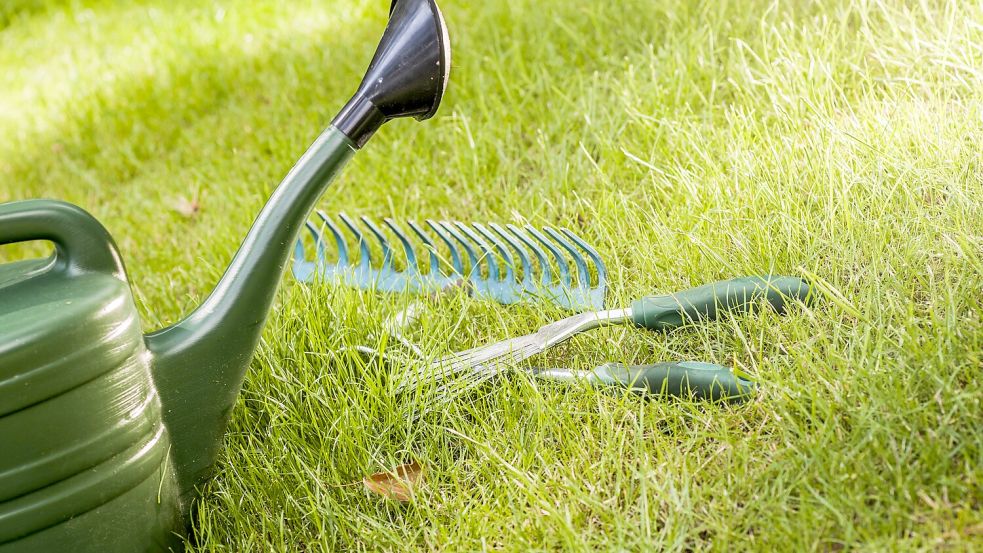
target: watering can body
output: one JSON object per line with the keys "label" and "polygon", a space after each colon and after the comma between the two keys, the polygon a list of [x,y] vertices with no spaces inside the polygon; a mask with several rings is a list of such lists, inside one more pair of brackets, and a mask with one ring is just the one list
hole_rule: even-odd
{"label": "watering can body", "polygon": [[272,193],[216,287],[190,315],[170,327],[144,335],[122,260],[108,231],[83,209],[55,200],[31,200],[0,204],[0,244],[41,240],[54,244],[54,254],[47,258],[0,264],[0,553],[64,551],[126,552],[180,550],[191,505],[218,457],[227,423],[298,231],[327,185],[381,124],[398,117],[429,118],[436,110],[446,85],[449,55],[446,28],[433,0],[396,0],[390,10],[390,22],[360,88]]}
{"label": "watering can body", "polygon": [[0,550],[48,551],[89,549],[103,551],[146,549],[149,544],[162,549],[177,544],[174,530],[180,526],[180,496],[168,452],[172,443],[161,416],[162,405],[151,375],[151,360],[128,284],[111,239],[101,226],[84,211],[64,203],[40,200],[0,205],[0,240],[50,239],[56,244],[56,254],[51,259],[26,261],[0,267],[0,514]]}

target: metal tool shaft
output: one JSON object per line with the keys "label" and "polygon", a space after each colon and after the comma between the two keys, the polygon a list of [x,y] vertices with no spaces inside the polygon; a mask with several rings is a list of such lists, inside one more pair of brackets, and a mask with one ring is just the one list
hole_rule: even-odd
{"label": "metal tool shaft", "polygon": [[427,378],[442,380],[470,370],[483,379],[493,376],[503,369],[522,361],[568,339],[577,334],[603,326],[622,324],[631,320],[632,312],[631,308],[625,308],[579,314],[548,324],[530,334],[490,344],[444,357],[410,374],[400,389],[409,387]]}

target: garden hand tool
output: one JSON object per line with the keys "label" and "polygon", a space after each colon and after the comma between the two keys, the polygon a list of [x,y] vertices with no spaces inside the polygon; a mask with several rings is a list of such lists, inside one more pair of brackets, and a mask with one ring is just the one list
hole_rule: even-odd
{"label": "garden hand tool", "polygon": [[566,382],[580,381],[599,387],[625,388],[644,395],[666,395],[676,397],[687,397],[691,395],[697,399],[739,401],[747,399],[756,387],[755,383],[737,376],[727,368],[716,364],[693,361],[677,361],[634,366],[629,366],[618,363],[608,363],[587,371],[578,371],[565,368],[533,368],[528,372],[538,379]]}
{"label": "garden hand tool", "polygon": [[[582,382],[597,386],[622,387],[641,394],[666,395],[682,397],[692,394],[697,399],[741,401],[748,398],[755,387],[754,383],[736,376],[727,368],[716,364],[693,361],[679,361],[636,366],[628,366],[618,363],[608,363],[588,371],[580,371],[567,368],[532,368],[527,371],[538,379],[562,382]],[[390,337],[406,347],[417,362],[426,360],[426,354],[406,337],[403,330],[417,322],[424,306],[418,299],[383,322],[383,331]],[[395,367],[406,366],[406,362],[367,346],[357,346],[356,350],[367,359],[378,359]]]}
{"label": "garden hand tool", "polygon": [[[693,322],[716,319],[721,313],[747,311],[764,299],[779,312],[784,312],[789,301],[807,301],[811,298],[809,284],[796,277],[767,276],[763,277],[746,277],[717,282],[673,294],[645,297],[635,301],[630,308],[578,314],[547,325],[531,334],[476,348],[447,356],[410,373],[399,389],[415,387],[429,380],[438,382],[456,375],[464,376],[459,391],[469,389],[507,368],[515,366],[522,361],[582,332],[603,326],[630,322],[640,327],[660,331],[666,331]],[[681,367],[689,382],[698,381],[715,370],[711,368]],[[626,373],[620,369],[608,368],[607,375],[614,380],[623,380],[610,376],[614,373],[650,379],[641,369],[628,369]],[[447,385],[440,385],[437,391],[449,391]],[[606,378],[599,374],[595,377],[602,382]],[[731,384],[721,381],[725,388],[730,389]],[[733,385],[744,386],[735,381]]]}
{"label": "garden hand tool", "polygon": [[162,330],[144,336],[120,254],[105,228],[84,210],[64,202],[33,200],[0,204],[0,244],[37,240],[54,242],[53,256],[0,265],[0,551],[83,551],[116,552],[180,550],[191,504],[216,460],[227,424],[297,234],[323,190],[351,157],[385,121],[399,117],[430,118],[438,108],[448,76],[449,46],[445,25],[434,0],[398,0],[391,5],[389,23],[358,91],[293,167],[264,206],[215,289],[187,318]]}
{"label": "garden hand tool", "polygon": [[[579,236],[564,227],[559,231],[547,226],[541,232],[530,225],[520,228],[514,225],[484,224],[426,220],[426,225],[439,239],[440,246],[422,226],[410,220],[406,223],[429,253],[425,271],[419,270],[417,253],[408,234],[390,218],[384,219],[384,224],[398,240],[406,257],[406,270],[395,269],[393,249],[383,230],[367,217],[361,217],[361,222],[378,243],[382,258],[380,268],[373,268],[373,258],[368,242],[354,220],[342,213],[337,217],[359,245],[358,264],[350,252],[342,231],[325,213],[317,211],[322,224],[307,222],[307,228],[314,241],[315,259],[307,260],[303,240],[297,240],[294,252],[293,274],[299,281],[308,282],[315,278],[352,287],[390,292],[426,293],[438,292],[466,281],[475,297],[484,297],[507,305],[532,298],[552,302],[565,309],[578,311],[603,309],[607,282],[606,268],[598,252]],[[327,240],[322,228],[328,231],[337,251],[337,262],[329,262]],[[572,273],[568,256],[577,269]],[[558,269],[555,278],[552,267]]]}

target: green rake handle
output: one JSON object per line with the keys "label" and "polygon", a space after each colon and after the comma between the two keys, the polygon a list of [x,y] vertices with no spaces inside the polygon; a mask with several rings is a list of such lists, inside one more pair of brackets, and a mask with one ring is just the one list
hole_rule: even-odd
{"label": "green rake handle", "polygon": [[691,395],[696,399],[709,400],[745,401],[757,387],[753,382],[736,377],[728,368],[716,364],[690,361],[668,362],[634,366],[612,363],[600,366],[591,371],[590,379],[601,384],[627,387],[636,392],[685,398]]}
{"label": "green rake handle", "polygon": [[691,322],[716,319],[722,312],[745,312],[754,308],[764,298],[777,311],[782,314],[790,302],[799,301],[807,304],[812,298],[810,285],[800,278],[783,276],[762,277],[744,277],[721,281],[667,295],[644,297],[632,303],[631,318],[636,325],[658,331],[669,330]]}
{"label": "green rake handle", "polygon": [[748,399],[756,388],[756,383],[736,377],[727,367],[709,363],[689,361],[630,366],[617,363],[605,364],[587,372],[564,369],[536,369],[532,371],[536,377],[550,380],[568,382],[584,380],[594,385],[629,389],[634,392],[644,395],[669,396],[702,400],[739,402]]}

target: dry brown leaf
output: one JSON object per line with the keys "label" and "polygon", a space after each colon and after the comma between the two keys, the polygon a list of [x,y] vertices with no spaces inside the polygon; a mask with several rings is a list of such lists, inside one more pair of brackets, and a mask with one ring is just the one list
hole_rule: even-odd
{"label": "dry brown leaf", "polygon": [[415,489],[423,483],[423,477],[424,469],[417,461],[395,467],[392,471],[375,473],[364,478],[363,483],[367,489],[379,495],[401,502],[407,502],[411,500]]}

